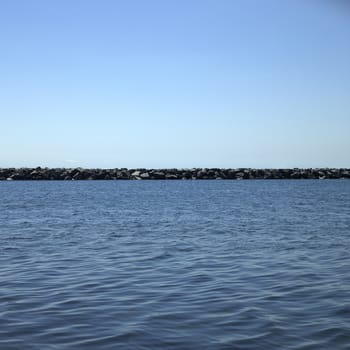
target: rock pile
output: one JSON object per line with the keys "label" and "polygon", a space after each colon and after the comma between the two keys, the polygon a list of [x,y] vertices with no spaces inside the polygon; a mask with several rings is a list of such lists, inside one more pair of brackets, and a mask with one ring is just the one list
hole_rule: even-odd
{"label": "rock pile", "polygon": [[0,180],[175,180],[179,179],[188,180],[230,179],[234,180],[251,179],[345,179],[350,179],[350,169],[342,168],[317,168],[301,169],[297,168],[291,169],[259,169],[245,168],[231,169],[209,168],[173,169],[128,169],[124,168],[106,169],[63,168],[38,168],[0,168]]}

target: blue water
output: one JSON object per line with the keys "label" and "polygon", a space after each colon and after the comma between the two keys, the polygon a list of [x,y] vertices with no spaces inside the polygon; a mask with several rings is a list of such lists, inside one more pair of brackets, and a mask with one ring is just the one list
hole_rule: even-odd
{"label": "blue water", "polygon": [[174,181],[0,182],[0,349],[216,349],[350,349],[350,181],[344,180],[251,180],[247,181]]}

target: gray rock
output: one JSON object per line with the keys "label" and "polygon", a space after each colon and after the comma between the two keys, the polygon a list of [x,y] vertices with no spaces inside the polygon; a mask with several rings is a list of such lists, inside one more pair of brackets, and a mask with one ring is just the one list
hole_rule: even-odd
{"label": "gray rock", "polygon": [[145,172],[140,174],[140,178],[145,180],[146,179],[150,179],[150,176],[148,172]]}
{"label": "gray rock", "polygon": [[178,177],[174,174],[166,174],[165,177],[167,180],[176,180]]}

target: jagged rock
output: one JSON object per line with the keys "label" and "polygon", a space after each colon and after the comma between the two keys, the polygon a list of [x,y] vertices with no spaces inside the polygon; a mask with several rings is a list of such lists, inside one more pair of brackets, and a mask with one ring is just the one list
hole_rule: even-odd
{"label": "jagged rock", "polygon": [[38,168],[0,168],[0,180],[86,180],[121,180],[132,179],[136,180],[159,179],[167,179],[171,180],[180,179],[230,179],[234,180],[249,179],[344,179],[350,179],[350,169],[341,168],[337,169],[330,169],[326,168],[318,169],[300,169],[296,168],[292,169],[251,169],[247,168],[231,169],[206,168],[178,169],[129,169],[124,168],[118,169],[111,169],[53,168],[54,169],[37,167]]}
{"label": "jagged rock", "polygon": [[152,173],[152,177],[155,179],[165,179],[165,173],[161,171],[157,171]]}
{"label": "jagged rock", "polygon": [[300,174],[297,172],[293,172],[290,176],[291,179],[300,179]]}
{"label": "jagged rock", "polygon": [[204,169],[203,169],[199,171],[198,171],[195,176],[196,176],[197,179],[206,179],[207,177],[207,175]]}
{"label": "jagged rock", "polygon": [[145,173],[141,173],[140,176],[141,179],[150,179],[150,176],[148,172],[143,172]]}
{"label": "jagged rock", "polygon": [[166,179],[171,180],[176,180],[178,177],[174,174],[166,174],[165,177]]}
{"label": "jagged rock", "polygon": [[10,176],[11,180],[24,180],[25,178],[25,176],[24,175],[19,173],[16,173]]}

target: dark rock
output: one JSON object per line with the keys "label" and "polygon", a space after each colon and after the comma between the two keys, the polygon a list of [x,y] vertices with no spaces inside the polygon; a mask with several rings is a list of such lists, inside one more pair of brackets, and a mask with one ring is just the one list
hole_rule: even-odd
{"label": "dark rock", "polygon": [[341,175],[341,177],[345,178],[350,179],[350,171],[343,171]]}
{"label": "dark rock", "polygon": [[0,168],[0,180],[68,180],[123,180],[132,179],[137,180],[160,179],[167,179],[171,180],[180,179],[239,179],[322,179],[350,179],[350,169],[341,168],[337,169],[324,168],[320,169],[300,169],[296,168],[292,169],[252,169],[248,168],[230,169],[209,168],[175,169],[128,169],[124,168],[104,169],[62,168],[45,168],[38,167],[34,168]]}
{"label": "dark rock", "polygon": [[298,172],[293,172],[290,176],[291,179],[300,179],[300,173]]}
{"label": "dark rock", "polygon": [[245,175],[243,172],[238,172],[236,173],[235,174],[235,178],[238,179],[243,179]]}

